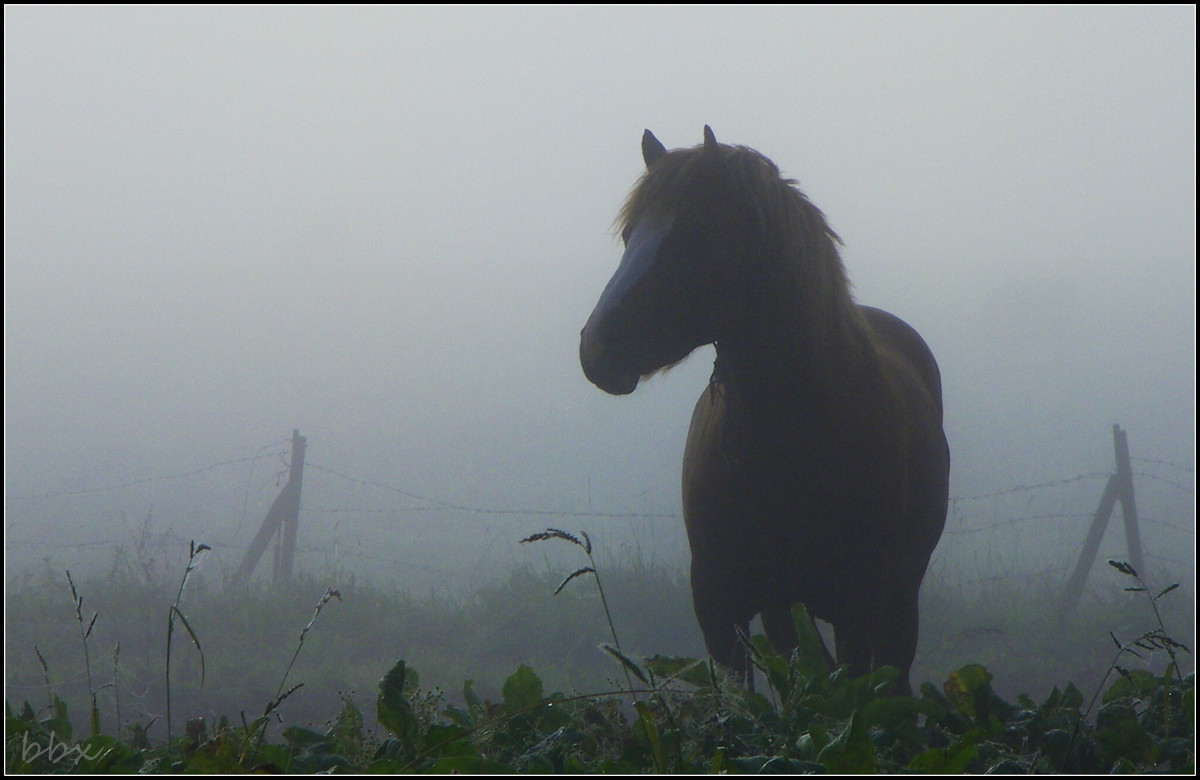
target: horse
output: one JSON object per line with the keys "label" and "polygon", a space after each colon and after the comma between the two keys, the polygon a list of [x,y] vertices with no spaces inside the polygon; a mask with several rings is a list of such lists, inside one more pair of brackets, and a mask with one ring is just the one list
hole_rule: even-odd
{"label": "horse", "polygon": [[692,557],[690,574],[694,608],[710,657],[752,685],[750,659],[742,641],[756,613],[774,649],[789,656],[798,642],[792,607],[798,603],[833,627],[837,663],[855,677],[887,665],[900,670],[891,691],[908,696],[918,634],[918,595],[929,560],[944,528],[948,501],[949,449],[944,433],[940,371],[929,347],[913,328],[889,312],[855,303],[839,252],[840,241],[819,209],[769,159],[749,147],[720,144],[706,125],[701,146],[668,151],[648,129],[641,140],[645,169],[615,221],[625,246],[622,259],[581,332],[579,361],[588,380],[611,395],[631,394],[641,379],[675,365],[700,346],[714,344],[716,357],[711,378],[694,407],[683,458],[682,509]]}

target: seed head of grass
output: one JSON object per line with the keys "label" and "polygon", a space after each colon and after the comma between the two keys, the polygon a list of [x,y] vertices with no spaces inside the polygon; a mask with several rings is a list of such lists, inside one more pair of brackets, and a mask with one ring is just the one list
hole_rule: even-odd
{"label": "seed head of grass", "polygon": [[586,532],[581,532],[583,542],[577,537],[567,532],[557,529],[550,528],[543,532],[535,533],[524,539],[518,543],[526,543],[542,541],[550,539],[562,539],[583,548],[587,554],[591,554],[592,548],[590,540]]}

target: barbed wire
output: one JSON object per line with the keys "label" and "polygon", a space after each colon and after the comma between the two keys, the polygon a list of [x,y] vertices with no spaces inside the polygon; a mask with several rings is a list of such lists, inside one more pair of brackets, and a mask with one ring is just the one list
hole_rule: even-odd
{"label": "barbed wire", "polygon": [[[234,534],[235,535],[240,531],[248,512],[249,500],[252,490],[254,470],[253,463],[247,475],[247,480],[245,490],[243,496],[242,508]],[[260,447],[255,457],[269,457],[272,453],[264,452],[272,447],[276,447],[288,442],[291,438],[286,438]]]}
{"label": "barbed wire", "polygon": [[[477,515],[569,519],[583,518],[677,520],[683,516],[677,512],[620,512],[585,510],[560,510],[479,506],[434,498],[376,480],[362,478],[310,461],[307,467],[353,484],[375,488],[421,502],[421,506],[382,508],[322,507],[302,507],[302,512],[314,514],[374,515],[444,512],[458,512]],[[188,478],[221,468],[273,458],[286,459],[286,452],[278,450],[266,451],[290,440],[286,438],[261,447],[255,455],[221,461],[189,471],[134,480],[119,484],[92,488],[68,489],[36,495],[9,497],[10,501],[30,501],[114,491],[158,482]],[[1111,477],[1111,473],[1094,472],[1027,485],[1018,485],[1008,489],[967,496],[951,496],[951,515],[961,523],[965,519],[959,508],[960,504],[1000,498],[1026,492],[1039,491],[1075,483]],[[1036,521],[1085,519],[1093,515],[1083,512],[1035,515],[1008,518],[973,528],[950,527],[944,532],[948,535],[970,535]],[[6,548],[80,549],[120,544],[112,541],[84,542],[14,541],[6,539]],[[1192,489],[1174,480],[1147,472],[1135,472],[1134,476],[1159,482],[1188,495],[1193,495]],[[241,529],[247,513],[254,472],[253,464],[248,476],[237,528]],[[1140,462],[1170,467],[1191,474],[1190,468],[1168,461],[1145,458],[1133,458]],[[1194,529],[1142,517],[1142,521],[1183,533],[1194,533]]]}
{"label": "barbed wire", "polygon": [[[6,497],[11,501],[30,501],[119,490],[146,484],[192,477],[227,466],[256,462],[267,458],[278,457],[286,464],[286,450],[264,451],[290,441],[286,438],[262,446],[255,455],[216,462],[190,471],[142,478],[122,483],[91,488],[65,489],[33,495]],[[437,508],[488,514],[524,514],[584,517],[598,515],[594,512],[575,510],[565,511],[534,509],[515,509],[472,506],[430,497],[378,481],[357,477],[336,469],[309,461],[306,466],[328,473],[355,484],[374,487],[411,498],[434,506],[405,508],[405,512]],[[950,496],[950,504],[991,499],[1019,493],[1045,489],[1083,481],[1109,478],[1113,472],[1092,472],[1039,483],[1018,485],[1002,490],[979,494]],[[1189,495],[1195,493],[1192,488],[1160,475],[1149,472],[1134,472],[1134,476],[1160,482]],[[677,513],[598,513],[601,517],[657,517],[673,519],[682,516]],[[1166,466],[1191,474],[1192,468],[1169,461],[1139,457],[1130,460]],[[247,496],[253,480],[253,468],[247,476]],[[337,509],[313,509],[305,511],[324,512],[342,511]]]}
{"label": "barbed wire", "polygon": [[[585,510],[552,510],[532,508],[517,509],[473,506],[431,498],[417,494],[407,490],[372,480],[361,479],[328,467],[310,463],[305,465],[354,483],[378,488],[434,505],[431,509],[439,511],[451,510],[475,514],[507,516],[574,518],[639,519],[678,519],[682,516],[677,513],[629,512],[612,512]],[[416,511],[422,509],[408,507],[404,511]],[[332,510],[312,510],[302,509],[302,511],[334,511]]]}
{"label": "barbed wire", "polygon": [[[1011,518],[995,522],[989,525],[972,528],[954,528],[948,527],[943,531],[944,535],[968,535],[1010,526],[1032,521],[1045,520],[1076,519],[1085,519],[1093,517],[1093,513],[1066,513],[1062,514],[1037,515]],[[962,518],[956,515],[956,519]]]}
{"label": "barbed wire", "polygon": [[997,498],[1017,493],[1050,488],[1072,483],[1095,479],[1106,479],[1111,476],[1111,472],[1094,472],[1067,478],[1029,485],[1020,485],[1004,490],[989,493],[967,496],[951,496],[950,500],[951,504]]}
{"label": "barbed wire", "polygon": [[1144,553],[1145,558],[1165,563],[1181,568],[1195,568],[1195,561],[1182,561],[1159,555],[1151,553]]}
{"label": "barbed wire", "polygon": [[278,453],[261,453],[256,455],[214,463],[191,471],[174,474],[143,478],[120,484],[97,487],[55,491],[37,495],[5,497],[10,501],[30,501],[114,491],[145,484],[191,477],[223,467],[249,462],[271,457]]}
{"label": "barbed wire", "polygon": [[1149,463],[1171,467],[1188,474],[1193,474],[1193,467],[1185,466],[1169,461],[1140,457],[1131,457],[1130,460],[1135,461]]}
{"label": "barbed wire", "polygon": [[[458,570],[450,567],[416,562],[403,558],[360,552],[350,549],[334,549],[311,545],[305,545],[296,548],[297,554],[318,557],[327,557],[331,555],[338,560],[349,558],[376,562],[404,568],[449,575],[457,574]],[[120,547],[126,542],[109,540],[83,543],[15,542],[5,545],[17,549],[27,548],[46,549],[81,549]],[[1144,558],[1171,566],[1176,569],[1195,569],[1195,561],[1185,561],[1145,551]],[[971,581],[968,585],[997,580],[1025,577],[1027,573],[999,574]],[[244,552],[249,546],[215,542],[210,545],[217,550],[226,550],[232,553]],[[1054,565],[1045,571],[1066,571],[1067,565]]]}
{"label": "barbed wire", "polygon": [[1172,480],[1151,473],[1141,472],[1133,472],[1132,476],[1149,479],[1167,484],[1181,491],[1190,495],[1194,492],[1192,488],[1180,484]]}

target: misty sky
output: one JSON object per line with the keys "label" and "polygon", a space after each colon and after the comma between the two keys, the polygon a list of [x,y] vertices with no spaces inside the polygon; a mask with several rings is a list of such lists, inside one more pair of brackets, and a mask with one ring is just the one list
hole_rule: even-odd
{"label": "misty sky", "polygon": [[[844,258],[860,301],[891,310],[922,332],[941,363],[955,495],[975,494],[1111,468],[1111,423],[1126,427],[1134,454],[1192,467],[1195,447],[1195,6],[1078,8],[632,7],[576,8],[5,7],[5,539],[124,540],[148,508],[187,537],[245,545],[278,487],[265,475],[230,469],[183,482],[164,495],[106,490],[62,500],[31,497],[112,486],[252,456],[298,429],[310,438],[309,462],[438,501],[471,507],[678,513],[679,465],[691,407],[711,371],[711,349],[624,398],[608,397],[585,380],[578,364],[578,332],[621,256],[611,219],[641,170],[640,135],[648,127],[669,147],[696,145],[707,122],[721,141],[757,147],[800,184],[845,241]],[[326,493],[306,493],[306,507],[366,508],[378,515],[336,518],[343,545],[373,532],[399,538],[415,515],[382,512],[422,502],[326,478]],[[461,548],[497,544],[554,522],[444,513],[443,537]],[[678,520],[653,531],[680,539]],[[333,515],[311,515],[310,535]]]}

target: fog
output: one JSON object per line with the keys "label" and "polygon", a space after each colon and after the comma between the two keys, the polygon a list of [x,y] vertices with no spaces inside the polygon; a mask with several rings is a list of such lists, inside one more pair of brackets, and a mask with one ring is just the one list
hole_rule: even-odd
{"label": "fog", "polygon": [[[578,366],[578,332],[621,255],[611,219],[642,168],[638,139],[648,127],[670,148],[699,144],[704,123],[724,142],[753,146],[775,161],[831,219],[859,300],[895,312],[920,330],[941,362],[956,505],[947,533],[1007,516],[1094,512],[1103,484],[1091,479],[1011,494],[1016,507],[975,497],[1112,470],[1112,423],[1126,428],[1148,492],[1139,498],[1148,553],[1177,577],[1193,577],[1195,406],[1195,7],[1074,8],[622,7],[583,8],[5,7],[5,537],[8,574],[46,557],[66,566],[102,565],[150,528],[174,541],[181,567],[188,538],[212,544],[228,569],[236,565],[277,491],[292,429],[309,438],[300,539],[306,566],[381,576],[408,588],[457,587],[544,555],[515,541],[547,526],[589,530],[609,555],[684,561],[678,470],[692,404],[711,373],[711,348],[620,399],[589,385]],[[936,564],[961,572],[988,555],[1063,565],[1086,533],[1086,520],[1055,524],[1052,534],[975,534],[940,548]],[[1122,555],[1121,535],[1109,529],[1110,554]]]}

